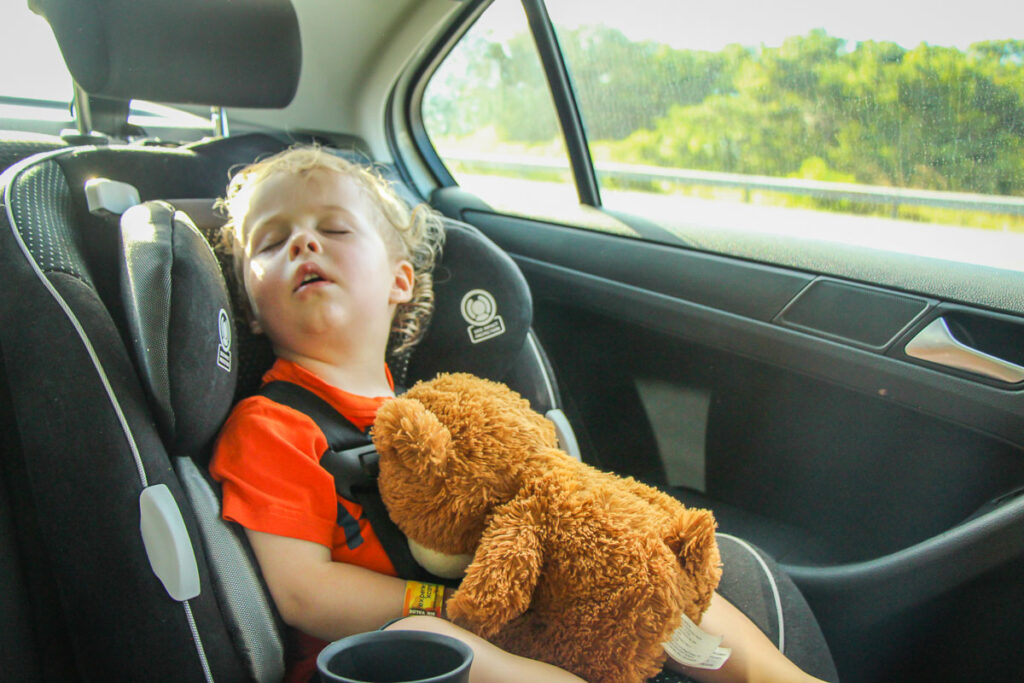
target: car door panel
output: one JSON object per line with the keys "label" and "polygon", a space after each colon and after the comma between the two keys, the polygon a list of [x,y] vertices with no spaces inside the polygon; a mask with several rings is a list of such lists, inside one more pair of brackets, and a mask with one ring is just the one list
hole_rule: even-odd
{"label": "car door panel", "polygon": [[477,226],[511,254],[528,278],[535,298],[536,328],[555,365],[588,460],[600,466],[656,483],[716,512],[723,530],[744,535],[773,553],[797,581],[816,610],[842,669],[859,681],[901,669],[896,645],[868,664],[836,641],[865,644],[864,631],[903,633],[911,622],[962,594],[973,595],[990,575],[1003,575],[1024,553],[1024,498],[1012,494],[1024,484],[1024,392],[1016,386],[906,355],[906,343],[941,316],[974,321],[976,344],[1019,363],[1016,349],[1024,348],[1023,319],[976,307],[948,303],[926,293],[904,292],[699,251],[498,214],[441,189],[434,203]]}

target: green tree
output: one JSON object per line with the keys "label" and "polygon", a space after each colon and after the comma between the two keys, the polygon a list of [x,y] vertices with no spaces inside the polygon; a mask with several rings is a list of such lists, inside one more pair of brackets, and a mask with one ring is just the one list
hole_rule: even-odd
{"label": "green tree", "polygon": [[[733,45],[715,53],[676,49],[649,41],[633,42],[617,30],[598,25],[559,32],[589,136],[598,156],[619,161],[750,174],[848,179],[870,184],[1001,194],[1024,194],[1024,40],[986,41],[966,50],[922,44],[910,51],[894,43],[866,41],[853,46],[820,30],[787,39],[780,47],[754,49]],[[531,36],[520,34],[500,43],[482,39],[464,40],[450,68],[443,67],[431,83],[424,114],[430,132],[459,137],[490,127],[501,140],[546,144],[561,135]]]}

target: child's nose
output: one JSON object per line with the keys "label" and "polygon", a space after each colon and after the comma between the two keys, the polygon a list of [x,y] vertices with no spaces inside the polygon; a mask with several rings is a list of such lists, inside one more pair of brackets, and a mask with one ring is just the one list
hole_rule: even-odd
{"label": "child's nose", "polygon": [[294,258],[307,251],[317,253],[320,251],[319,243],[314,233],[305,231],[299,231],[292,237],[290,248],[290,255]]}

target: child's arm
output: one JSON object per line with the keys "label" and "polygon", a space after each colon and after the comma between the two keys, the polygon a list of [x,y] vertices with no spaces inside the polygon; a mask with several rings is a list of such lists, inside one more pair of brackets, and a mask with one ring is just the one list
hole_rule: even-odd
{"label": "child's arm", "polygon": [[356,633],[378,629],[389,620],[401,616],[405,590],[405,581],[353,565],[332,561],[328,548],[317,543],[246,529],[247,535],[276,606],[285,622],[315,637],[331,641]]}
{"label": "child's arm", "polygon": [[[376,630],[388,621],[401,616],[406,581],[352,565],[332,561],[328,548],[312,542],[247,530],[247,534],[275,603],[285,622],[311,635],[330,641],[355,633]],[[423,630],[450,635],[466,642],[475,651],[470,683],[517,683],[521,681],[543,681],[553,683],[582,683],[581,679],[557,667],[511,654],[449,622],[435,617],[411,617],[397,623],[393,628]]]}
{"label": "child's arm", "polygon": [[452,636],[464,641],[474,650],[474,658],[470,673],[470,683],[516,683],[531,682],[554,683],[585,683],[583,680],[564,670],[545,663],[511,654],[498,648],[487,641],[459,627],[453,623],[427,616],[416,616],[398,621],[387,629],[417,630],[434,632]]}

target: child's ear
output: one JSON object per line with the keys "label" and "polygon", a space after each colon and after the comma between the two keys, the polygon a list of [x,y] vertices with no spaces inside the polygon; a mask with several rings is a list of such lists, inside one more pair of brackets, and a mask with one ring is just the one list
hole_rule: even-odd
{"label": "child's ear", "polygon": [[398,304],[405,303],[411,300],[415,281],[415,274],[413,266],[409,261],[403,259],[397,262],[394,272],[394,279],[390,299],[390,303]]}

